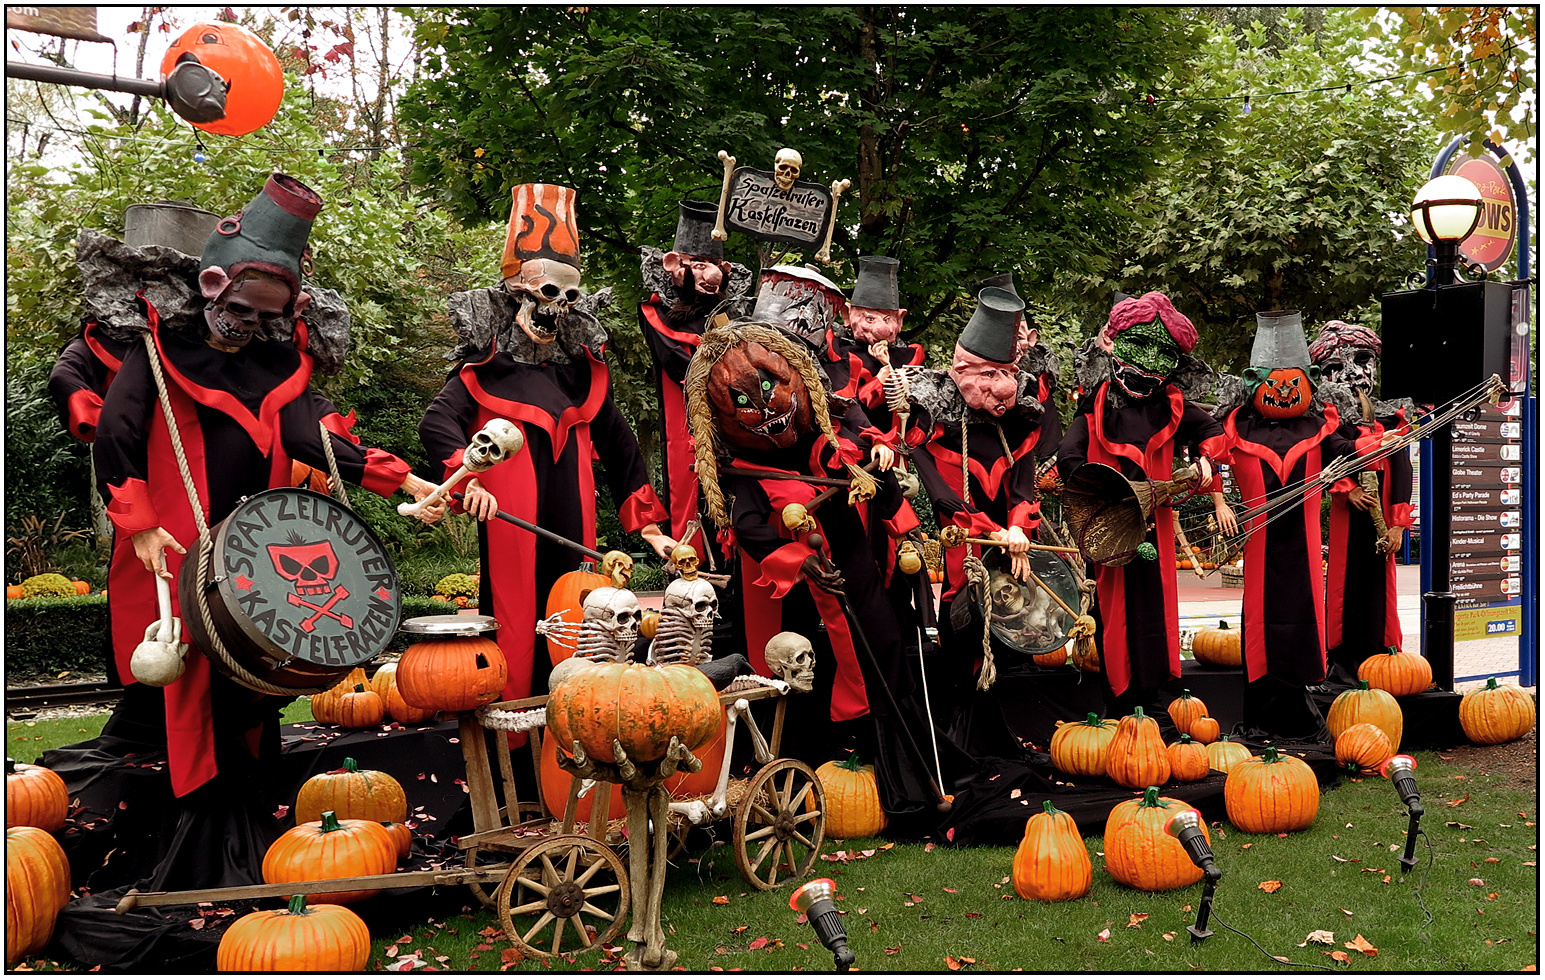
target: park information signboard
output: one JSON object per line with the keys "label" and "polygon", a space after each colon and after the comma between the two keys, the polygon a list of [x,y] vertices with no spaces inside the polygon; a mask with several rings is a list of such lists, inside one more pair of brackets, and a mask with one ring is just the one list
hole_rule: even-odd
{"label": "park information signboard", "polygon": [[1521,424],[1518,419],[1519,401],[1504,407],[1483,406],[1476,418],[1454,422],[1452,493],[1449,502],[1452,529],[1450,571],[1451,590],[1459,597],[1455,640],[1518,635],[1520,619],[1518,603],[1521,589],[1522,505]]}

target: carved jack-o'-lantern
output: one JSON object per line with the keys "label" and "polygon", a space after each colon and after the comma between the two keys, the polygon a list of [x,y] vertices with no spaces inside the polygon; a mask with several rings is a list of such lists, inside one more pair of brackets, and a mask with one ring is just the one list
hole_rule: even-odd
{"label": "carved jack-o'-lantern", "polygon": [[724,441],[738,450],[760,451],[790,448],[810,426],[812,417],[809,395],[802,378],[784,357],[755,342],[746,342],[731,348],[713,367],[709,376],[707,390],[715,423]]}
{"label": "carved jack-o'-lantern", "polygon": [[192,122],[195,128],[218,135],[241,136],[256,131],[274,118],[284,94],[284,78],[277,57],[261,39],[249,30],[233,23],[207,22],[194,25],[181,35],[168,50],[160,66],[162,76],[169,75],[180,62],[192,60],[217,73],[228,85],[225,118],[206,123]]}
{"label": "carved jack-o'-lantern", "polygon": [[1255,409],[1264,417],[1270,419],[1286,419],[1302,416],[1310,409],[1314,392],[1314,385],[1306,370],[1296,367],[1274,369],[1268,372],[1262,369],[1249,369],[1245,375],[1247,382],[1257,382],[1253,403]]}

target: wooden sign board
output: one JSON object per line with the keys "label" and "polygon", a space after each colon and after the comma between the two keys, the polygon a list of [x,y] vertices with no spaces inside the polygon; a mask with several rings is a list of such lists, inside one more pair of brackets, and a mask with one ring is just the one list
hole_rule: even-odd
{"label": "wooden sign board", "polygon": [[772,172],[741,166],[734,171],[724,217],[726,227],[756,239],[799,247],[822,247],[832,214],[832,200],[830,190],[818,184],[796,180],[787,192],[777,186]]}

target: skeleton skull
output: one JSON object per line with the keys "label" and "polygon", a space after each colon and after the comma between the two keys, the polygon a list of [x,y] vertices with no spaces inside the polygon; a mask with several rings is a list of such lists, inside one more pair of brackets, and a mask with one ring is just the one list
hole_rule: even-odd
{"label": "skeleton skull", "polygon": [[525,438],[518,426],[506,419],[493,419],[475,434],[471,443],[464,453],[463,462],[471,472],[481,473],[522,450]]}
{"label": "skeleton skull", "polygon": [[802,155],[790,148],[781,148],[775,156],[775,183],[779,189],[786,192],[792,189],[794,183],[800,175],[802,167]]}
{"label": "skeleton skull", "polygon": [[996,571],[991,574],[989,582],[989,593],[993,613],[1000,616],[1017,614],[1023,607],[1025,601],[1023,593],[1017,580],[1010,575]]}
{"label": "skeleton skull", "polygon": [[771,638],[765,647],[764,656],[769,668],[796,691],[807,693],[813,689],[814,675],[814,658],[811,643],[805,636],[791,632],[780,632]]}
{"label": "skeleton skull", "polygon": [[712,630],[713,622],[719,607],[719,600],[715,588],[705,580],[680,578],[674,581],[666,588],[663,600],[663,614],[677,615],[686,619],[694,630]]}
{"label": "skeleton skull", "polygon": [[629,590],[608,586],[593,589],[586,597],[583,604],[584,627],[588,630],[597,630],[608,635],[620,650],[630,652],[637,637],[642,618],[640,606],[636,595]]}
{"label": "skeleton skull", "polygon": [[616,587],[620,589],[626,587],[632,576],[634,567],[634,562],[631,556],[624,552],[618,551],[609,551],[603,556],[600,566],[601,574],[608,576]]}
{"label": "skeleton skull", "polygon": [[555,260],[539,258],[525,261],[515,275],[504,280],[504,288],[519,298],[516,322],[532,341],[538,344],[548,344],[557,339],[559,318],[569,312],[575,302],[581,297],[579,268]]}
{"label": "skeleton skull", "polygon": [[694,546],[682,543],[672,550],[670,558],[675,565],[683,580],[692,581],[697,578],[700,564],[700,559]]}

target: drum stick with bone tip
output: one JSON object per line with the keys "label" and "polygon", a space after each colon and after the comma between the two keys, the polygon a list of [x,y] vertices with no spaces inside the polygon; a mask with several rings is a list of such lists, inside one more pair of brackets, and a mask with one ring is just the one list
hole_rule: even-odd
{"label": "drum stick with bone tip", "polygon": [[[599,551],[592,549],[540,526],[517,517],[502,510],[496,510],[495,517],[598,561],[603,560],[605,556]],[[464,500],[464,495],[460,492],[453,492],[452,497],[459,502]]]}
{"label": "drum stick with bone tip", "polygon": [[[885,678],[881,666],[845,593],[837,593],[836,597],[841,605],[858,645],[870,663],[878,687],[882,693],[905,743],[919,767],[926,776],[930,790],[936,801],[936,810],[941,813],[949,813],[953,803],[942,791],[933,774],[928,772],[928,762],[913,734]],[[826,542],[819,533],[811,533],[805,540],[817,559],[829,573],[837,570],[822,550]]]}
{"label": "drum stick with bone tip", "polygon": [[[791,530],[811,530],[805,526],[809,514],[824,503],[843,491],[852,489],[851,482],[836,481],[834,485],[820,493],[805,504],[793,503],[786,505],[781,512],[781,518],[785,527]],[[879,464],[873,460],[863,466],[864,471],[872,474]],[[796,480],[803,480],[803,477],[795,477]]]}
{"label": "drum stick with bone tip", "polygon": [[396,510],[402,516],[417,517],[466,476],[481,473],[522,450],[524,446],[524,438],[519,428],[506,419],[493,419],[477,432],[464,453],[462,465],[443,483],[421,500],[400,504]]}
{"label": "drum stick with bone tip", "polygon": [[[940,530],[939,539],[942,546],[951,549],[969,545],[988,547],[1008,547],[1007,543],[996,539],[967,537],[965,529],[952,526],[946,526]],[[1071,554],[1081,554],[1076,547],[1030,543],[1026,546],[1031,550]]]}

